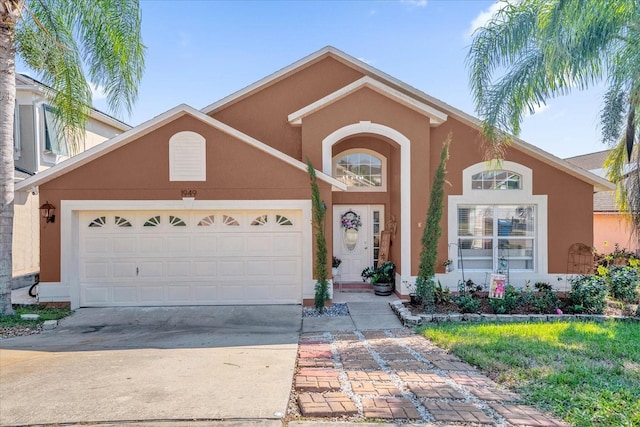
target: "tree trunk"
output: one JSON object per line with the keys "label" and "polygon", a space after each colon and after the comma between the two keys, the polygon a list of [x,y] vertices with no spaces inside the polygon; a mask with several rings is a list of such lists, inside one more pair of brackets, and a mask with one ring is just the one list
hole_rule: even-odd
{"label": "tree trunk", "polygon": [[14,204],[14,146],[13,135],[15,103],[15,46],[14,42],[15,26],[17,22],[22,1],[18,0],[0,0],[0,314],[13,314],[11,301],[12,259],[12,247]]}

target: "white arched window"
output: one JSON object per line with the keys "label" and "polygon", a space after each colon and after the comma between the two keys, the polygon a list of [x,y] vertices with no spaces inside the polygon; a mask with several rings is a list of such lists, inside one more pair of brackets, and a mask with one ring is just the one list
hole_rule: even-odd
{"label": "white arched window", "polygon": [[371,150],[363,149],[352,149],[342,152],[333,158],[332,173],[333,177],[344,183],[348,186],[348,191],[386,191],[386,158]]}

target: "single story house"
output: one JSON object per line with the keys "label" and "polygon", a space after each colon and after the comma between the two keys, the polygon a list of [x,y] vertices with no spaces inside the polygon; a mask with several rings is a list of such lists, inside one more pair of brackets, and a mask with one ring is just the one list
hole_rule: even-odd
{"label": "single story house", "polygon": [[382,230],[390,231],[389,259],[396,263],[396,294],[407,295],[417,273],[431,184],[444,140],[452,134],[441,240],[437,243],[439,263],[451,258],[454,271],[448,272],[440,265],[437,278],[454,289],[462,277],[482,283],[490,273],[507,266],[511,283],[553,279],[566,271],[568,247],[576,242],[592,242],[592,208],[594,191],[611,190],[611,183],[518,139],[508,150],[500,170],[489,170],[484,160],[480,121],[332,47],[326,47],[200,110],[182,104],[128,131],[18,184],[17,191],[29,192],[38,189],[42,199],[54,205],[59,221],[41,224],[41,302],[68,301],[72,307],[245,304],[313,304],[314,293],[312,212],[310,181],[305,165],[308,158],[316,169],[321,197],[327,209],[325,228],[329,253],[344,260],[338,273],[342,282],[359,281],[362,269],[378,261]]}

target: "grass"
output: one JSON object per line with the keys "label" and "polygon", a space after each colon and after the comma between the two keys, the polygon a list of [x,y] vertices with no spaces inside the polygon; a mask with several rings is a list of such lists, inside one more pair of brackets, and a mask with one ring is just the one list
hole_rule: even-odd
{"label": "grass", "polygon": [[[0,328],[19,326],[35,326],[42,323],[47,320],[57,320],[65,317],[71,314],[72,310],[69,308],[54,308],[37,305],[30,305],[26,306],[14,306],[15,315],[0,315]],[[41,317],[37,320],[29,320],[21,319],[20,314],[37,314]]]}
{"label": "grass", "polygon": [[482,370],[495,380],[522,395],[525,403],[533,405],[558,417],[575,426],[640,426],[640,324],[609,321],[604,323],[580,323],[576,322],[504,324],[444,324],[419,328],[419,332],[426,337]]}

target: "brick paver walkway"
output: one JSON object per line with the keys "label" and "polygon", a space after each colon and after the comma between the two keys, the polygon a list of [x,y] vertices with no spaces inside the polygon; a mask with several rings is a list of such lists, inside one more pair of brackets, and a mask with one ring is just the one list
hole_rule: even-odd
{"label": "brick paver walkway", "polygon": [[298,362],[294,385],[301,414],[307,418],[327,418],[359,421],[371,419],[425,422],[433,425],[446,426],[490,425],[495,426],[543,426],[558,427],[567,425],[531,407],[520,404],[519,396],[501,388],[473,367],[432,344],[426,339],[408,330],[307,333],[302,335],[299,342]]}

